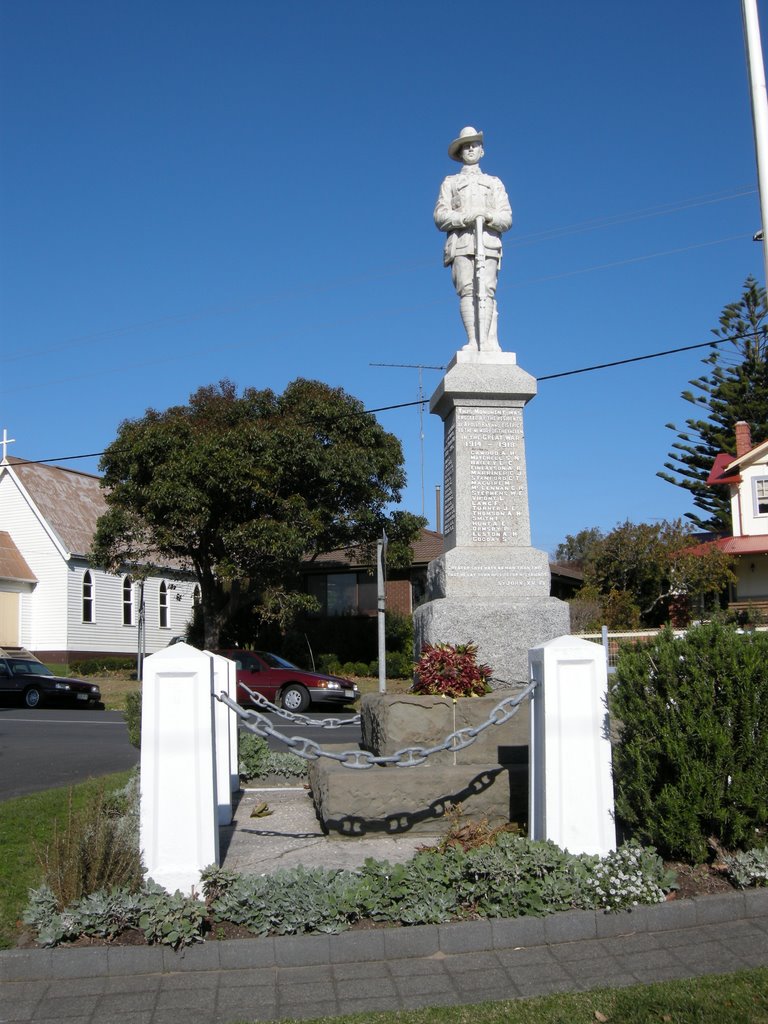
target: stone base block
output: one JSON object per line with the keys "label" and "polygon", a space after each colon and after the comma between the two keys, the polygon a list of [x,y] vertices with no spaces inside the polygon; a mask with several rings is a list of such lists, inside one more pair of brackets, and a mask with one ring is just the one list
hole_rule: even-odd
{"label": "stone base block", "polygon": [[[464,728],[473,728],[487,721],[494,708],[507,695],[507,691],[500,691],[490,696],[453,700],[435,696],[422,696],[406,694],[368,694],[363,696],[361,708],[362,747],[378,756],[387,756],[407,747],[431,748],[440,745],[448,735]],[[480,733],[472,744],[456,752],[444,751],[431,755],[428,761],[429,766],[463,764],[515,763],[527,757],[530,719],[529,702],[526,698],[512,719],[501,725],[491,725]],[[401,776],[405,770],[395,769]]]}
{"label": "stone base block", "polygon": [[309,781],[317,814],[326,831],[344,837],[375,837],[408,833],[440,835],[450,827],[445,813],[459,803],[465,820],[487,819],[493,826],[515,820],[524,828],[528,813],[528,765],[502,766],[498,764],[419,767],[406,769],[380,768],[354,770],[323,760],[310,764]]}
{"label": "stone base block", "polygon": [[453,599],[449,597],[427,602],[417,608],[414,614],[415,648],[417,655],[425,643],[447,642],[456,643],[476,642],[479,649],[478,658],[491,666],[494,676],[510,683],[528,680],[528,650],[570,632],[570,612],[567,604],[559,599],[549,597],[512,600],[474,598],[468,599]]}

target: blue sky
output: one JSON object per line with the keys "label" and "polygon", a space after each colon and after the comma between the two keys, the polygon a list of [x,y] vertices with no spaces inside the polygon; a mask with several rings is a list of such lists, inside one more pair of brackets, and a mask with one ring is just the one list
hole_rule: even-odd
{"label": "blue sky", "polygon": [[[444,365],[465,339],[432,211],[441,179],[457,169],[445,151],[462,126],[472,124],[486,132],[483,169],[503,179],[514,210],[498,291],[501,345],[536,377],[708,340],[723,306],[739,297],[747,274],[763,280],[755,163],[739,0],[651,0],[629,7],[603,0],[467,4],[394,0],[386,4],[188,0],[0,0],[0,426],[16,439],[10,453],[33,460],[102,451],[124,419],[186,401],[193,389],[228,376],[239,385],[281,389],[298,375],[340,385],[371,408],[418,400],[419,371],[371,366],[375,362]],[[689,415],[679,393],[700,371],[701,353],[694,352],[542,383],[525,416],[533,544],[548,551],[581,527],[676,517],[691,508],[686,493],[656,478],[675,435],[664,427]],[[442,483],[442,423],[432,415],[411,408],[378,414],[403,443],[409,480],[403,505],[434,520],[435,486]],[[422,371],[426,396],[438,385],[439,371]],[[66,464],[95,472],[96,458]],[[768,40],[768,3],[759,11]]]}

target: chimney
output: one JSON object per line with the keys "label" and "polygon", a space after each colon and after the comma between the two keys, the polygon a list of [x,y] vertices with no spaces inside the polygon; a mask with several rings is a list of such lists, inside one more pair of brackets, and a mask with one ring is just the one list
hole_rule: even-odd
{"label": "chimney", "polygon": [[752,449],[751,433],[749,424],[744,421],[740,421],[735,424],[736,454],[737,458],[742,456]]}

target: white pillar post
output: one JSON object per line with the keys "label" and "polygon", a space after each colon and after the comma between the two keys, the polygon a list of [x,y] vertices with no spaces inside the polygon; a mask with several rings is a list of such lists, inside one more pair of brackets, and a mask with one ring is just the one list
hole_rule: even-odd
{"label": "white pillar post", "polygon": [[230,825],[233,817],[232,798],[232,747],[233,741],[235,746],[234,755],[237,760],[237,717],[226,705],[215,698],[223,692],[234,700],[232,692],[234,680],[236,685],[236,666],[234,662],[222,656],[206,651],[212,660],[213,677],[212,686],[215,738],[216,779],[218,825],[225,826]]}
{"label": "white pillar post", "polygon": [[140,837],[147,876],[171,892],[179,890],[186,895],[198,887],[202,868],[219,861],[213,698],[213,666],[212,657],[184,643],[178,643],[148,657],[145,662],[142,705]]}
{"label": "white pillar post", "polygon": [[607,670],[602,646],[570,636],[561,636],[529,651],[530,678],[537,682],[531,703],[530,741],[529,826],[530,838],[537,840],[548,839],[573,854],[587,853],[604,856],[616,848],[611,752],[607,704]]}

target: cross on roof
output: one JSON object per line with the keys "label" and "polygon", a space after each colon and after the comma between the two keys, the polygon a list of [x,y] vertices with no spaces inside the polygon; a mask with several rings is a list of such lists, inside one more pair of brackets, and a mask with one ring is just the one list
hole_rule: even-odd
{"label": "cross on roof", "polygon": [[15,443],[15,439],[9,438],[7,434],[7,429],[3,427],[2,441],[1,439],[0,444],[2,447],[2,459],[0,461],[5,462],[7,457],[7,446],[11,443]]}

